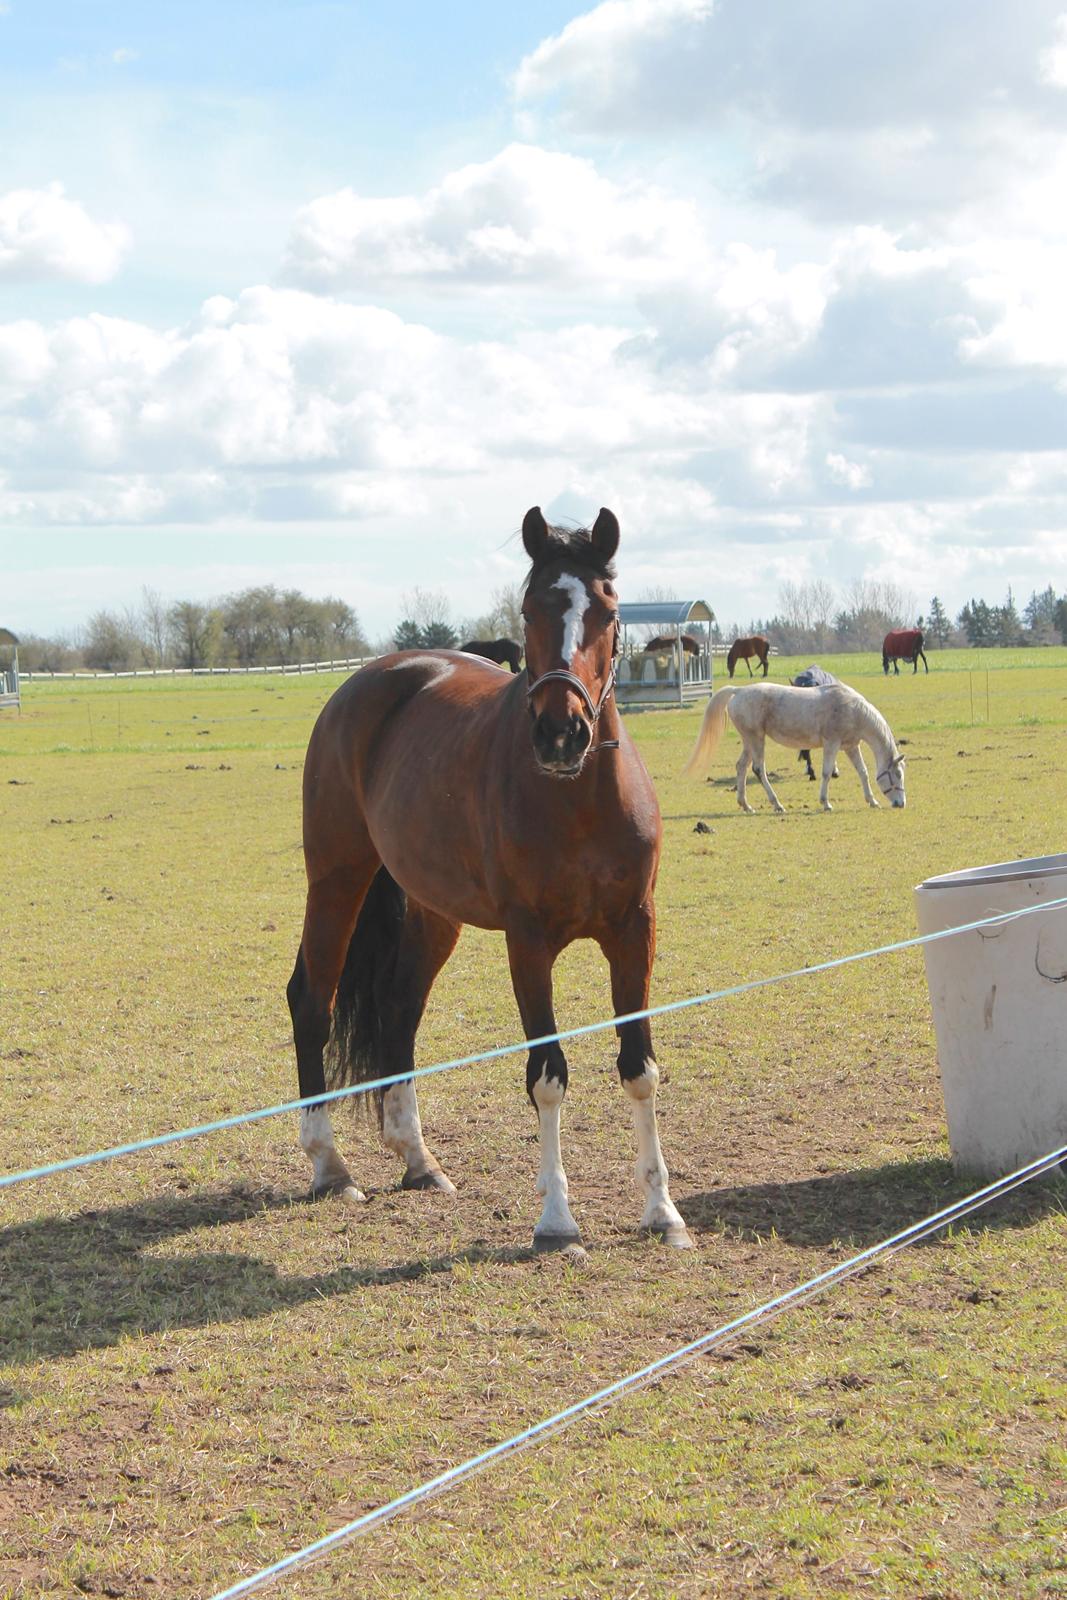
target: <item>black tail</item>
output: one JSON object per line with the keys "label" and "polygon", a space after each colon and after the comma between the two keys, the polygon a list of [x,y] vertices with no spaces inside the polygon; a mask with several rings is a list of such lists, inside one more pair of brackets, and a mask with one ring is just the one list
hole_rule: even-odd
{"label": "black tail", "polygon": [[[392,984],[407,904],[405,893],[383,866],[377,872],[366,895],[350,941],[335,1000],[330,1039],[325,1058],[327,1085],[334,1088],[370,1081],[394,1071],[385,1061],[382,1049],[382,1010]],[[382,1090],[355,1098],[363,1102],[373,1100],[380,1124],[382,1113]]]}

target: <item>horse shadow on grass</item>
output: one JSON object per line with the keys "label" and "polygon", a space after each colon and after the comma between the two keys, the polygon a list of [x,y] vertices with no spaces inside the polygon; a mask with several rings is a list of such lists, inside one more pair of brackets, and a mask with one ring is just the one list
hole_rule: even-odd
{"label": "horse shadow on grass", "polygon": [[[305,1196],[236,1188],[190,1195],[170,1195],[71,1217],[46,1217],[0,1229],[0,1363],[16,1366],[118,1344],[123,1338],[258,1318],[311,1301],[448,1272],[459,1264],[512,1263],[535,1259],[532,1246],[494,1248],[480,1242],[447,1254],[409,1258],[391,1265],[352,1265],[321,1273],[286,1275],[255,1254],[223,1249],[182,1256],[154,1256],[152,1248],[195,1230],[226,1226],[301,1205]],[[679,1207],[694,1234],[754,1239],[772,1235],[799,1247],[863,1246],[879,1241],[970,1193],[974,1186],[955,1175],[948,1161],[919,1161],[786,1183],[745,1185],[679,1197]],[[1067,1205],[1067,1186],[1061,1180],[1027,1186],[975,1214],[972,1227],[1023,1227]],[[0,1409],[18,1398],[0,1383]]]}
{"label": "horse shadow on grass", "polygon": [[[719,1188],[683,1198],[677,1202],[691,1232],[698,1235],[714,1234],[755,1241],[773,1236],[789,1244],[804,1248],[843,1246],[860,1250],[880,1242],[977,1191],[983,1185],[957,1173],[947,1159],[927,1159],[780,1183],[766,1183]],[[982,1229],[1024,1228],[1050,1213],[1067,1210],[1067,1184],[1062,1166],[1044,1179],[1034,1181],[976,1210],[956,1225]],[[920,1242],[935,1242],[944,1236],[943,1230]]]}
{"label": "horse shadow on grass", "polygon": [[[159,1198],[68,1217],[46,1217],[0,1229],[0,1364],[19,1365],[117,1344],[124,1338],[264,1316],[311,1301],[450,1271],[458,1264],[520,1261],[534,1256],[532,1247],[493,1248],[480,1242],[444,1255],[413,1258],[391,1265],[352,1265],[321,1273],[288,1275],[254,1254],[225,1250],[177,1256],[153,1256],[152,1248],[186,1233],[248,1221],[262,1214],[304,1205],[307,1195],[235,1189]],[[0,1383],[0,1409],[12,1399]],[[371,1210],[366,1226],[375,1226]]]}

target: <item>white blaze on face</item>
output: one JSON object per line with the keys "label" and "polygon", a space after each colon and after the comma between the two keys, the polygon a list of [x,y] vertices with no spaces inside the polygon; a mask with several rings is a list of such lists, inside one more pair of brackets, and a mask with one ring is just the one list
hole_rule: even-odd
{"label": "white blaze on face", "polygon": [[564,590],[568,597],[568,604],[563,616],[562,660],[569,669],[581,642],[584,631],[584,618],[590,603],[590,596],[585,582],[573,574],[565,574],[560,576],[552,588]]}

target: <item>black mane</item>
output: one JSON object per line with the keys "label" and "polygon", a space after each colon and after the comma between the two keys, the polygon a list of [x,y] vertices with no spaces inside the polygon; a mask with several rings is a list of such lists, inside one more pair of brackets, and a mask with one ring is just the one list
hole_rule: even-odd
{"label": "black mane", "polygon": [[524,584],[524,591],[528,589],[534,578],[547,567],[559,562],[590,572],[603,579],[612,580],[617,575],[614,561],[604,557],[591,541],[591,530],[585,527],[567,528],[557,525],[548,525],[549,539],[542,552],[532,563]]}

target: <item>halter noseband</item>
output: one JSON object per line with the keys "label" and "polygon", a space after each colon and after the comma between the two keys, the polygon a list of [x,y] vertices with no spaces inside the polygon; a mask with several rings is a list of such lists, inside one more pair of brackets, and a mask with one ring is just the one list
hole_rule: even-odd
{"label": "halter noseband", "polygon": [[[552,681],[566,682],[580,697],[588,709],[591,725],[595,728],[605,704],[615,689],[617,670],[615,659],[599,701],[595,703],[587,686],[574,674],[563,668],[549,670],[541,675],[528,687],[527,696],[528,702],[541,686]],[[619,748],[620,740],[601,740],[597,745],[591,745],[588,754],[592,754],[599,750]]]}

